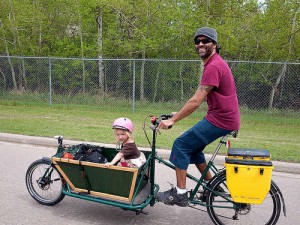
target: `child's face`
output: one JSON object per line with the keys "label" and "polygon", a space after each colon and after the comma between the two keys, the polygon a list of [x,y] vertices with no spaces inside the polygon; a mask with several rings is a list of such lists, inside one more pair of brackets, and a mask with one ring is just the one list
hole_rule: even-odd
{"label": "child's face", "polygon": [[129,138],[125,130],[119,129],[115,129],[115,136],[118,142],[122,142],[122,143],[126,142]]}

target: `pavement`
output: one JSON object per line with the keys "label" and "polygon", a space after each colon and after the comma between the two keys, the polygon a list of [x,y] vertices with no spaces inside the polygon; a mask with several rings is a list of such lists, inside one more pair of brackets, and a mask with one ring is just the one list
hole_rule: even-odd
{"label": "pavement", "polygon": [[[34,145],[38,146],[57,147],[57,140],[54,138],[41,137],[21,135],[18,134],[0,133],[0,141],[17,143]],[[274,166],[273,171],[280,172],[296,174],[300,174],[300,163],[292,163],[276,161],[271,160]],[[105,147],[114,148],[117,146],[113,144],[98,143],[96,142],[88,142],[69,140],[64,140],[65,144],[73,145],[82,143],[86,143],[94,145],[99,145]],[[162,149],[157,149],[157,154],[164,159],[169,159],[170,150]],[[221,156],[217,155],[214,161],[216,165],[223,166],[225,161],[225,156]],[[207,161],[211,158],[211,154],[205,154]],[[138,148],[141,150],[151,151],[151,148]]]}

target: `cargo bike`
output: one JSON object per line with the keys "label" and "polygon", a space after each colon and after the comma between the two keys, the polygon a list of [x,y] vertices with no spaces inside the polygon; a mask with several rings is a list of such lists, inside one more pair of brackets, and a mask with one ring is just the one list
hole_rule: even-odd
{"label": "cargo bike", "polygon": [[[41,204],[50,206],[59,203],[66,195],[68,196],[109,205],[136,212],[136,214],[143,213],[143,209],[149,205],[154,206],[156,202],[155,196],[159,189],[159,185],[155,183],[155,163],[161,163],[170,168],[175,169],[174,165],[158,156],[156,150],[157,128],[161,120],[169,119],[172,115],[162,115],[158,117],[150,116],[149,124],[145,120],[143,126],[146,137],[151,147],[151,151],[143,151],[147,158],[146,164],[139,168],[131,168],[116,166],[108,167],[102,164],[77,160],[64,156],[75,154],[81,145],[68,146],[63,144],[63,138],[58,136],[58,146],[56,154],[50,158],[46,157],[35,161],[30,165],[26,173],[26,186],[31,196]],[[283,196],[279,188],[272,179],[273,167],[268,150],[228,148],[224,167],[218,168],[214,163],[215,158],[222,146],[228,145],[228,137],[236,137],[238,132],[234,132],[221,138],[204,171],[200,178],[194,176],[188,173],[187,178],[195,182],[195,187],[189,191],[189,207],[200,210],[206,210],[214,224],[277,224],[282,209],[286,217],[286,210]],[[86,145],[92,148],[101,148],[101,153],[110,161],[118,151],[114,148]],[[212,171],[214,175],[212,180],[207,183],[203,180],[207,171]],[[152,134],[152,140],[150,141],[147,134],[147,127]]]}

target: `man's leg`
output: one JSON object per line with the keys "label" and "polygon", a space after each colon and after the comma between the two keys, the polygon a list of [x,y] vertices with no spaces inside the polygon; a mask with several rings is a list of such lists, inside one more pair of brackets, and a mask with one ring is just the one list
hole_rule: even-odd
{"label": "man's leg", "polygon": [[177,183],[177,187],[181,189],[186,189],[186,175],[187,171],[185,170],[180,169],[176,167],[176,173]]}
{"label": "man's leg", "polygon": [[181,206],[183,207],[188,206],[188,197],[186,189],[186,175],[187,171],[185,170],[180,169],[176,167],[175,172],[176,170],[177,187],[173,187],[169,190],[164,192],[158,192],[156,195],[156,197],[157,201],[162,202],[168,205],[176,205]]}
{"label": "man's leg", "polygon": [[[188,197],[186,187],[186,179],[187,169],[191,161],[191,157],[196,150],[202,146],[206,146],[201,137],[199,139],[199,132],[195,132],[196,127],[192,127],[181,135],[174,141],[170,157],[170,162],[174,164],[175,168],[177,183],[177,187],[173,187],[169,190],[164,192],[159,192],[156,194],[157,200],[169,205],[173,205],[175,204],[181,206],[188,206]],[[192,164],[205,162],[204,156],[200,159],[201,162],[198,161]],[[196,126],[202,127],[201,122],[199,122],[200,124]]]}
{"label": "man's leg", "polygon": [[[207,165],[206,163],[201,163],[203,164],[196,164],[197,169],[199,170],[202,175]],[[212,179],[212,176],[209,170],[206,174],[206,176],[204,178],[205,181],[208,181]]]}

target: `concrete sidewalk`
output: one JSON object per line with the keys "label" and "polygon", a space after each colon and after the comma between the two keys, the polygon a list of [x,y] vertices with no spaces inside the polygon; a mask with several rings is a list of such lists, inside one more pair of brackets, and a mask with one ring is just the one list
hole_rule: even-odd
{"label": "concrete sidewalk", "polygon": [[[38,137],[21,135],[16,134],[0,133],[0,141],[26,144],[46,146],[53,147],[57,147],[57,140],[53,138]],[[276,161],[272,161],[272,162],[274,166],[274,171],[281,172],[300,174],[300,164],[298,163],[289,163]],[[95,145],[99,145],[101,146],[115,148],[116,146],[112,144],[108,144],[93,142],[74,141],[70,140],[64,140],[65,145],[66,144],[73,145],[83,143],[87,143]],[[161,157],[165,159],[169,159],[169,155],[170,151],[171,150],[157,149],[157,154]],[[224,165],[225,160],[225,156],[217,156],[214,161],[216,165]],[[206,158],[208,161],[211,157],[211,155],[210,154],[206,154]],[[151,151],[151,149],[149,148],[139,148],[142,150],[146,150]]]}

